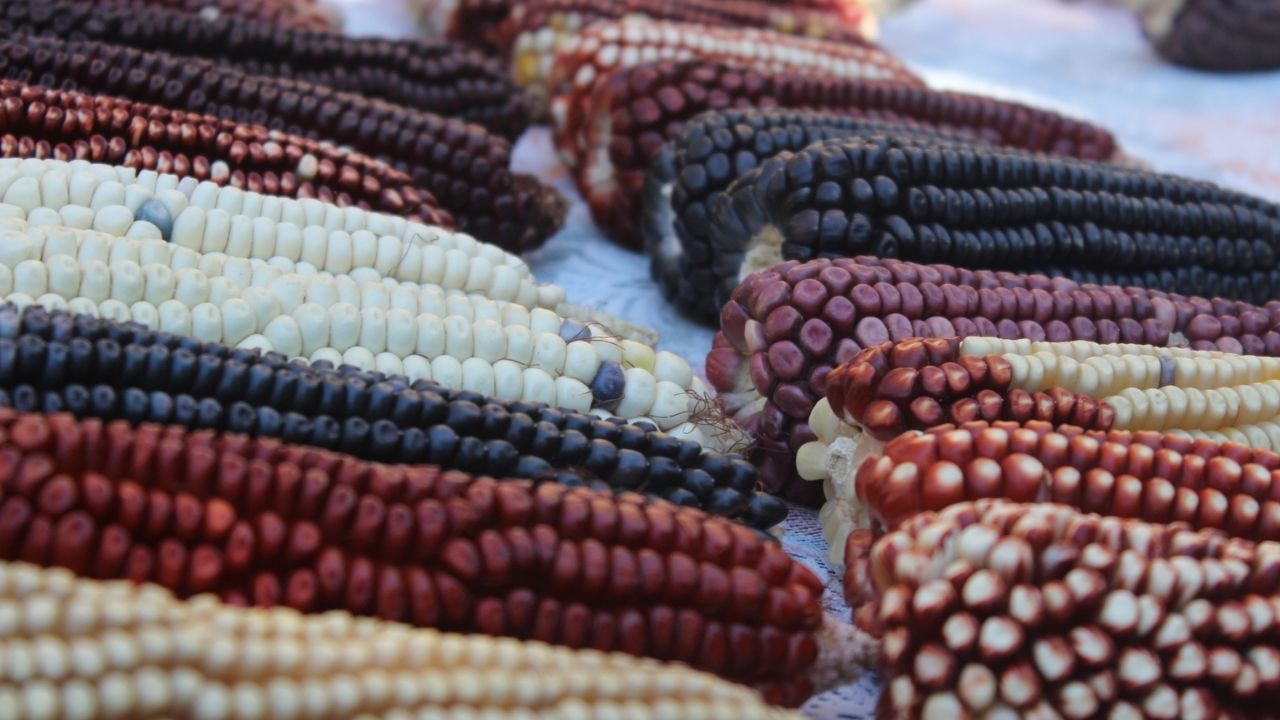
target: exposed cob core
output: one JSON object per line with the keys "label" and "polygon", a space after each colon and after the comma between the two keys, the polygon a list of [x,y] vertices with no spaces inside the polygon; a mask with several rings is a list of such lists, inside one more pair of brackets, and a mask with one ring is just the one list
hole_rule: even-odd
{"label": "exposed cob core", "polygon": [[417,186],[427,189],[449,210],[467,233],[518,252],[534,247],[560,227],[566,206],[562,197],[533,178],[510,173],[511,143],[474,124],[285,78],[250,75],[200,59],[176,57],[115,46],[32,37],[13,37],[0,42],[0,57],[4,62],[4,77],[49,87],[112,96],[251,123],[354,149],[409,173]]}
{"label": "exposed cob core", "polygon": [[405,40],[347,37],[334,33],[295,31],[234,18],[211,17],[156,8],[146,12],[71,0],[3,0],[0,4],[0,29],[13,33],[97,42],[206,59],[247,74],[280,77],[362,95],[477,123],[512,140],[527,127],[528,113],[522,93],[513,85],[503,67],[474,50],[451,45]]}
{"label": "exposed cob core", "polygon": [[[766,72],[749,63],[741,65],[704,60],[656,61],[614,71],[596,81],[582,112],[572,117],[579,143],[566,149],[574,153],[569,162],[577,167],[577,180],[599,223],[625,242],[636,232],[643,179],[662,144],[675,138],[682,125],[704,111],[775,107],[823,110],[852,117],[921,126],[941,133],[1043,151],[1096,159],[1111,158],[1116,145],[1109,131],[1045,110],[978,96],[935,91],[899,82],[880,82],[865,78],[835,78],[809,72]],[[711,246],[704,235],[685,239],[685,245]],[[732,165],[724,184],[748,170]],[[736,276],[736,264],[717,277]],[[729,251],[726,263],[738,257]]]}
{"label": "exposed cob core", "polygon": [[797,703],[811,693],[805,673],[817,658],[815,632],[821,624],[820,581],[779,547],[743,526],[633,494],[620,495],[524,481],[499,482],[431,467],[372,464],[303,446],[147,424],[132,429],[127,423],[1,412],[7,455],[18,469],[7,478],[0,522],[0,558],[65,566],[92,577],[160,583],[182,596],[211,591],[236,604],[287,605],[310,613],[336,609],[419,625],[522,638],[677,660],[759,687],[780,702]]}
{"label": "exposed cob core", "polygon": [[341,206],[350,205],[404,216],[427,224],[452,226],[453,218],[428,191],[419,189],[408,175],[382,162],[357,153],[340,151],[331,145],[254,125],[106,97],[50,90],[5,79],[0,82],[0,102],[7,117],[0,140],[0,157],[90,161],[188,177],[269,195],[316,199]]}
{"label": "exposed cob core", "polygon": [[1218,299],[1213,301],[1143,289],[1079,284],[1060,278],[963,269],[865,257],[788,263],[748,278],[721,311],[721,330],[706,361],[708,378],[730,415],[747,429],[759,443],[758,458],[766,488],[814,503],[822,502],[817,484],[795,482],[794,457],[803,445],[816,438],[808,420],[818,400],[826,394],[828,373],[873,345],[915,337],[965,337],[973,335],[1055,342],[1074,340],[1155,345],[1183,345],[1194,335],[1193,348],[1256,355],[1280,356],[1280,334],[1273,329],[1280,318],[1280,303],[1262,307]]}
{"label": "exposed cob core", "polygon": [[0,703],[15,716],[89,717],[260,718],[332,713],[361,718],[455,717],[498,714],[535,718],[626,715],[657,720],[674,717],[794,718],[799,716],[767,706],[753,691],[686,668],[615,653],[557,648],[540,643],[453,634],[353,616],[339,611],[307,616],[289,608],[242,608],[222,603],[210,594],[180,602],[159,586],[81,579],[66,571],[16,562],[0,564],[0,605],[14,619],[5,643],[10,657],[61,670],[55,677],[30,677],[11,662],[0,671]]}
{"label": "exposed cob core", "polygon": [[960,145],[941,140],[883,137],[825,143],[775,157],[739,179],[729,192],[712,199],[710,243],[719,250],[718,268],[738,267],[739,277],[774,261],[867,253],[923,261],[941,260],[969,267],[1039,272],[1086,282],[1127,285],[1263,303],[1280,293],[1276,246],[1280,241],[1280,213],[1275,204],[1203,182],[1003,148]]}
{"label": "exposed cob core", "polygon": [[869,546],[864,536],[850,536],[846,593],[858,604],[860,623],[882,638],[881,665],[888,677],[879,712],[894,717],[958,717],[981,712],[1019,716],[1172,718],[1268,715],[1280,677],[1280,652],[1273,641],[1280,603],[1280,544],[1230,538],[1217,531],[1193,531],[1182,523],[1158,524],[1089,514],[1061,505],[984,500],[918,516]]}

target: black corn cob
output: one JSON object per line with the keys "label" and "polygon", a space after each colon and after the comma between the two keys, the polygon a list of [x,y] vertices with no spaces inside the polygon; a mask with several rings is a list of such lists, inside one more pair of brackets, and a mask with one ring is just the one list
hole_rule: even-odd
{"label": "black corn cob", "polygon": [[1280,3],[1275,0],[1170,0],[1158,3],[1140,2],[1129,0],[1127,4],[1135,5],[1143,20],[1146,33],[1158,53],[1171,62],[1196,69],[1224,72],[1258,71],[1280,68]]}
{"label": "black corn cob", "polygon": [[30,306],[22,311],[7,305],[0,306],[0,404],[25,412],[70,412],[78,416],[160,423],[278,438],[290,443],[311,445],[381,462],[436,465],[496,477],[520,477],[641,492],[731,518],[760,529],[778,524],[788,512],[780,500],[754,491],[759,478],[754,467],[739,455],[702,452],[701,445],[669,436],[648,425],[554,409],[541,404],[500,400],[422,380],[418,381],[319,362],[309,365],[288,362],[282,355],[201,342],[140,326]]}
{"label": "black corn cob", "polygon": [[739,179],[727,192],[712,198],[708,241],[715,254],[712,263],[720,278],[732,279],[782,260],[869,255],[1066,277],[1080,282],[1152,288],[1170,292],[1264,303],[1280,294],[1280,267],[1277,263],[1280,213],[1274,204],[1201,181],[1008,149],[905,137],[883,136],[818,143],[800,152],[780,154]]}
{"label": "black corn cob", "polygon": [[889,132],[923,138],[939,137],[963,141],[963,130],[947,134],[907,120],[890,123],[835,113],[774,108],[708,112],[690,121],[676,138],[666,143],[652,162],[644,184],[640,229],[651,264],[651,273],[671,301],[703,322],[715,322],[721,308],[736,286],[736,277],[720,279],[713,268],[714,249],[705,243],[710,224],[709,199],[728,188],[734,180],[780,152],[801,150],[815,142]]}
{"label": "black corn cob", "polygon": [[3,0],[0,4],[0,33],[56,37],[63,40],[92,41],[203,59],[250,74],[281,77],[368,96],[477,123],[512,140],[528,126],[523,92],[515,86],[502,66],[473,49],[453,45],[377,38],[352,38],[333,33],[288,30],[233,18],[208,19],[199,15],[156,8],[141,13],[135,8],[105,6],[67,0]]}
{"label": "black corn cob", "polygon": [[409,174],[418,186],[427,189],[454,215],[462,229],[479,239],[517,252],[535,247],[558,229],[565,211],[564,199],[533,177],[510,173],[511,143],[478,125],[414,109],[285,78],[250,75],[207,61],[102,44],[22,36],[0,41],[0,76],[44,87],[106,95],[258,125],[351,148],[387,162]]}

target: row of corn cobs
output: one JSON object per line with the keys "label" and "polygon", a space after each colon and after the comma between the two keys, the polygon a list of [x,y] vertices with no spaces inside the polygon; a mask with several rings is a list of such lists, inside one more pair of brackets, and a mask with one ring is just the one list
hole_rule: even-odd
{"label": "row of corn cobs", "polygon": [[[845,38],[840,24],[785,23],[821,38],[794,40],[742,29],[693,28],[660,3],[623,3],[645,18],[588,24],[592,15],[535,2],[484,11],[509,14],[497,44],[510,49],[513,73],[549,111],[557,146],[601,227],[616,240],[648,250],[655,279],[680,310],[721,327],[705,367],[725,413],[748,432],[765,489],[801,503],[819,503],[832,566],[841,566],[855,628],[832,646],[873,648],[885,685],[877,710],[884,717],[1264,717],[1280,692],[1280,490],[1280,397],[1279,210],[1274,204],[1195,181],[1137,170],[1103,129],[1032,107],[931,90],[874,45]],[[848,678],[866,661],[846,652],[837,676]]]}
{"label": "row of corn cobs", "polygon": [[[997,598],[965,611],[985,628],[961,649],[927,637],[964,612],[946,597],[931,615],[923,584],[943,529],[916,528],[921,548],[852,531],[870,506],[881,527],[946,502],[891,503],[851,489],[857,423],[881,435],[951,422],[1074,421],[1094,433],[1145,424],[1159,401],[1111,398],[1152,379],[1134,369],[1068,390],[1043,385],[1046,365],[1016,360],[1022,345],[879,346],[914,335],[1102,340],[1278,354],[1270,308],[1173,294],[1194,292],[1260,301],[1271,296],[1275,210],[1267,203],[1186,181],[1028,153],[1112,158],[1116,145],[1105,131],[1033,108],[934,91],[866,39],[872,15],[852,2],[471,2],[455,5],[458,45],[343,38],[311,2],[0,0],[0,133],[0,524],[0,615],[8,618],[0,676],[0,717],[772,717],[878,662],[891,673],[885,713],[1079,712],[1090,682],[1097,708],[1155,710],[1251,712],[1270,690],[1265,644],[1234,656],[1263,690],[1223,701],[1229,658],[1208,644],[1215,683],[1131,679],[1171,645],[1105,637],[1101,650],[1050,678],[1032,663],[1042,628]],[[538,282],[518,256],[556,231],[566,205],[552,190],[509,169],[512,139],[544,117],[603,226],[654,247],[655,272],[682,305],[706,314],[728,300],[707,372],[720,397],[647,331],[569,304],[563,289]],[[767,534],[787,513],[769,489],[797,498],[824,477],[832,543],[850,548],[848,594],[863,602],[854,625],[822,613],[822,582]],[[1165,426],[1263,443],[1270,435],[1268,364],[1221,370],[1191,362],[1208,386]],[[783,259],[864,254],[1059,273],[1163,288],[1141,291],[867,258],[781,265],[738,286],[738,277]],[[1214,483],[1201,525],[1266,534],[1267,498]],[[1042,571],[1008,542],[953,585],[984,569],[1013,586]],[[1064,634],[1096,610],[1087,599],[1041,598]],[[945,502],[1003,493],[973,456],[974,493],[957,493],[940,465]],[[1213,539],[1169,541],[1198,560],[1247,552]],[[1032,463],[997,444],[984,458],[1032,476]],[[1087,562],[1054,544],[1046,580]],[[1197,608],[1233,598],[1216,568]],[[1024,512],[981,505],[952,524]],[[1227,450],[1255,482],[1260,461]],[[1228,395],[1234,372],[1259,388]],[[643,657],[687,664],[751,689]],[[1152,600],[1134,596],[1148,635]],[[1165,368],[1178,359],[1124,348]],[[832,368],[855,357],[872,369]],[[949,363],[976,374],[965,386]]]}

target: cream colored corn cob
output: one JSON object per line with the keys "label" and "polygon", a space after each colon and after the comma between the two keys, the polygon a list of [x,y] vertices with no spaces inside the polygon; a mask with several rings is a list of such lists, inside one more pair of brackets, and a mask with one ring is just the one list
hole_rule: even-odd
{"label": "cream colored corn cob", "polygon": [[0,665],[0,718],[44,718],[348,718],[787,718],[795,715],[767,706],[752,690],[688,668],[624,655],[558,648],[535,642],[445,633],[334,612],[307,616],[290,609],[237,608],[205,595],[181,603],[159,586],[81,579],[61,569],[45,569],[23,563],[0,563],[0,617],[4,625],[4,663]]}

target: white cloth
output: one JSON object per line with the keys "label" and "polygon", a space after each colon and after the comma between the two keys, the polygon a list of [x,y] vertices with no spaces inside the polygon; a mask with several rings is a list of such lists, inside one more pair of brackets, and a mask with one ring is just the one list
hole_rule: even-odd
{"label": "white cloth", "polygon": [[[1124,9],[1089,3],[1063,4],[1049,0],[926,0],[883,22],[880,42],[924,74],[934,86],[971,91],[1039,104],[1088,118],[1116,132],[1124,149],[1160,170],[1194,176],[1280,200],[1280,143],[1274,138],[1280,113],[1280,72],[1233,76],[1200,73],[1166,65],[1150,51],[1134,18]],[[599,309],[660,331],[662,348],[678,353],[701,369],[714,332],[680,317],[649,279],[647,258],[614,245],[599,235],[564,168],[555,161],[548,130],[535,127],[520,140],[515,157],[516,170],[535,173],[575,200],[564,230],[527,259],[539,279],[565,286],[570,301]],[[840,579],[825,564],[826,549],[814,512],[793,508],[783,544],[828,582],[823,604],[840,618],[849,618],[849,609],[840,596]],[[346,10],[346,29],[351,34],[407,35],[414,31],[401,0],[329,0]],[[870,677],[814,699],[803,710],[812,718],[850,720],[872,717],[879,690],[878,679]]]}

